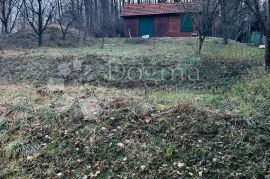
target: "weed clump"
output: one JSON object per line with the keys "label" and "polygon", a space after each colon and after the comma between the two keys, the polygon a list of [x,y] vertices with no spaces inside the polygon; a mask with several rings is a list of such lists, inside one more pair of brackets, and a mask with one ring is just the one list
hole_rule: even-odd
{"label": "weed clump", "polygon": [[0,117],[0,136],[5,133],[5,132],[8,128],[8,120],[5,118],[4,117]]}
{"label": "weed clump", "polygon": [[147,41],[146,39],[138,38],[134,38],[130,39],[126,39],[125,42],[125,43],[130,44],[136,45],[140,44],[144,44],[148,42]]}

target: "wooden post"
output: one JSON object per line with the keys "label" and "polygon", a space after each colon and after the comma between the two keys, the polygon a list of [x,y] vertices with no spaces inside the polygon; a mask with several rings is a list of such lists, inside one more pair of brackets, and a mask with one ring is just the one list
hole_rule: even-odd
{"label": "wooden post", "polygon": [[269,33],[267,34],[266,35],[266,41],[265,56],[265,62],[266,70],[269,71],[270,71],[270,33]]}
{"label": "wooden post", "polygon": [[132,38],[130,28],[128,28],[129,34],[129,38],[131,39]]}

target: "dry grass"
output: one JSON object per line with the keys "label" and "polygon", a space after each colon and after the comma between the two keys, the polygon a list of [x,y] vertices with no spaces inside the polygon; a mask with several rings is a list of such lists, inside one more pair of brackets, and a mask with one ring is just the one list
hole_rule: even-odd
{"label": "dry grass", "polygon": [[[254,178],[269,177],[270,160],[269,143],[269,75],[260,71],[263,54],[260,50],[233,42],[228,46],[223,46],[218,39],[208,39],[203,53],[200,58],[194,56],[195,39],[179,38],[181,39],[153,39],[145,41],[116,39],[106,39],[106,45],[104,50],[100,49],[100,44],[98,40],[92,46],[86,47],[64,49],[60,48],[47,48],[24,50],[6,50],[0,57],[1,70],[0,103],[0,178],[18,177],[37,178],[118,178],[171,178],[180,177],[189,178],[224,178],[228,177],[237,178],[241,177]],[[194,84],[187,81],[160,83],[159,86],[147,88],[137,81],[128,81],[111,83],[98,71],[110,61],[123,62],[126,67],[134,67],[141,63],[158,69],[162,66],[171,67],[178,63],[186,69],[196,67],[202,72],[202,78]],[[67,76],[68,85],[62,89],[52,89],[47,86],[48,79],[59,73],[58,65],[67,62],[72,62],[76,59],[94,67],[93,74],[97,75],[96,81],[88,83],[79,80],[84,76],[77,72],[73,72]],[[90,99],[90,107],[97,106],[98,112],[95,118],[90,120],[84,114],[82,103]]]}

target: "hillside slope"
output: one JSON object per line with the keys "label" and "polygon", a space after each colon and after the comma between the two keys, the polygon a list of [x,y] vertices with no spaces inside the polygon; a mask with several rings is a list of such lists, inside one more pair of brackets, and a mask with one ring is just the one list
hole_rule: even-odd
{"label": "hillside slope", "polygon": [[196,48],[196,39],[183,38],[169,39],[171,38],[143,40],[106,39],[104,49],[100,49],[102,43],[98,40],[91,46],[87,47],[63,49],[59,48],[47,48],[23,50],[7,50],[2,52],[0,59],[0,116],[0,178],[20,177],[31,178],[168,178],[174,177],[193,178],[267,178],[270,174],[270,125],[270,90],[269,75],[263,71],[263,51],[234,42],[224,47],[219,39],[207,39],[202,55],[198,57],[193,54]]}
{"label": "hillside slope", "polygon": [[[31,29],[21,29],[16,32],[4,37],[0,38],[1,42],[0,45],[0,49],[26,49],[37,48],[38,46],[38,35]],[[43,39],[43,43],[45,47],[74,47],[78,46],[80,42],[78,39],[79,34],[76,30],[72,29],[69,30],[66,36],[66,40],[63,40],[61,30],[59,26],[55,25],[49,25],[45,31],[44,30]]]}

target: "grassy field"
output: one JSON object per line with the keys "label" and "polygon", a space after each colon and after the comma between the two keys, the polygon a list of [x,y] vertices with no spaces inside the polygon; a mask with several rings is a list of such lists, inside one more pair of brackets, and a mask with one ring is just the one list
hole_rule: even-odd
{"label": "grassy field", "polygon": [[254,178],[270,177],[270,118],[270,75],[263,71],[263,51],[254,47],[250,47],[233,41],[227,46],[222,45],[221,40],[213,38],[207,40],[201,55],[196,57],[197,40],[193,38],[165,38],[148,40],[134,39],[106,39],[104,49],[101,49],[101,40],[92,40],[87,46],[75,48],[49,48],[6,50],[1,51],[0,60],[1,71],[0,76],[0,178],[20,177],[25,178],[144,178],[168,178],[172,177],[207,178],[243,177]]}

